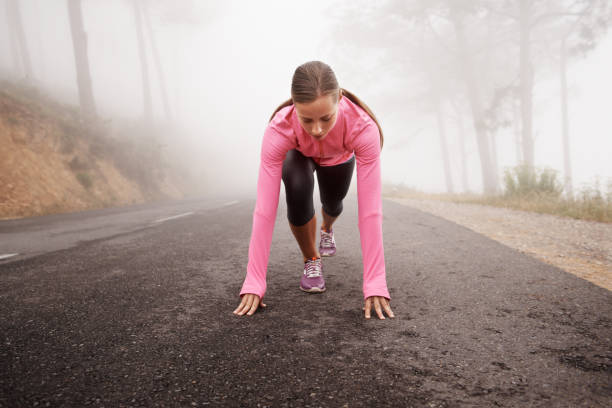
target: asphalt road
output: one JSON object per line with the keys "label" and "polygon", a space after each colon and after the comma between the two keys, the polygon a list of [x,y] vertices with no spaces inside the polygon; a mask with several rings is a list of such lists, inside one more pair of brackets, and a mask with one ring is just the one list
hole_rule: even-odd
{"label": "asphalt road", "polygon": [[156,227],[161,223],[188,216],[198,212],[235,204],[238,201],[230,197],[218,197],[210,199],[171,200],[152,204],[145,204],[78,212],[0,221],[0,263],[8,260],[13,261],[27,258],[57,250],[72,247],[80,243],[127,233],[145,228]]}
{"label": "asphalt road", "polygon": [[[361,407],[382,406],[423,407],[608,407],[612,405],[612,293],[568,273],[535,260],[458,225],[392,202],[384,201],[384,234],[388,284],[396,319],[363,319],[362,271],[355,201],[345,202],[345,211],[335,226],[338,256],[324,259],[327,292],[314,295],[300,291],[301,257],[288,227],[281,198],[268,271],[267,307],[250,317],[232,315],[245,274],[254,201],[216,200],[112,210],[96,222],[86,212],[71,216],[0,222],[0,251],[26,251],[21,255],[0,261],[0,407],[118,406],[300,406]],[[53,245],[55,239],[63,239],[60,250]]]}

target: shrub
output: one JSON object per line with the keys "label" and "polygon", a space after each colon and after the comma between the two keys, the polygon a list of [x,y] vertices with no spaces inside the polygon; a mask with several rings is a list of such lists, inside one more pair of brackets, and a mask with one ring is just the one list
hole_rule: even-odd
{"label": "shrub", "polygon": [[552,169],[537,169],[524,164],[504,170],[505,196],[522,196],[532,194],[543,194],[549,196],[559,197],[563,191],[563,187],[561,183],[558,179],[558,172]]}
{"label": "shrub", "polygon": [[80,172],[76,174],[77,180],[87,189],[88,189],[92,186],[93,182],[89,174],[84,172]]}

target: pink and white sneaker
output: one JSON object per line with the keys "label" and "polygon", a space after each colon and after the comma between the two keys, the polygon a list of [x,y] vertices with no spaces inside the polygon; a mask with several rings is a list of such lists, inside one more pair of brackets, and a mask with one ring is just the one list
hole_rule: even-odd
{"label": "pink and white sneaker", "polygon": [[336,251],[336,246],[334,236],[333,227],[328,233],[324,229],[320,229],[321,233],[319,251],[321,255],[326,257],[335,255]]}
{"label": "pink and white sneaker", "polygon": [[325,282],[322,273],[322,265],[321,258],[312,258],[306,260],[304,264],[304,271],[300,283],[300,289],[306,292],[313,293],[318,293],[326,291]]}

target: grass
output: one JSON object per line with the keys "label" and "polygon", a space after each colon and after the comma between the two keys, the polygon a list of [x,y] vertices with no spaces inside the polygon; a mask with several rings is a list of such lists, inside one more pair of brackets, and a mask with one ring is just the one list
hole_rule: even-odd
{"label": "grass", "polygon": [[480,204],[532,212],[550,214],[578,219],[608,223],[612,223],[612,180],[608,181],[606,191],[601,188],[598,179],[591,185],[581,187],[572,197],[562,194],[563,190],[557,179],[556,173],[548,169],[544,170],[537,170],[532,174],[527,174],[528,170],[521,166],[506,170],[504,192],[496,195],[482,195],[470,193],[445,194],[432,194],[420,192],[416,190],[399,186],[385,186],[383,192],[385,196],[392,197],[439,200],[460,203]]}
{"label": "grass", "polygon": [[526,211],[564,216],[577,219],[612,223],[612,204],[611,200],[600,199],[589,195],[570,199],[540,194],[534,194],[522,196],[506,196],[502,195],[494,196],[479,195],[470,193],[445,194],[437,194],[403,190],[399,190],[384,195],[391,197],[425,199],[447,201],[451,202],[487,205]]}

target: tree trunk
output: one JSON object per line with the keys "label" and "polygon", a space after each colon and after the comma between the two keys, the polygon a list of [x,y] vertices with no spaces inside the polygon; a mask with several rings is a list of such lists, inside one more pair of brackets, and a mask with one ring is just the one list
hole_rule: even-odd
{"label": "tree trunk", "polygon": [[467,161],[466,148],[465,144],[466,142],[466,138],[463,120],[461,112],[457,111],[457,124],[459,133],[460,145],[461,174],[462,186],[464,192],[469,192],[469,186],[467,174]]}
{"label": "tree trunk", "polygon": [[515,139],[515,147],[516,161],[517,165],[523,162],[521,139],[520,114],[519,104],[517,100],[513,98],[513,131]]}
{"label": "tree trunk", "polygon": [[520,77],[521,99],[522,137],[523,156],[526,164],[533,169],[535,163],[534,156],[533,127],[532,121],[533,87],[533,70],[531,62],[530,39],[530,0],[520,0]]}
{"label": "tree trunk", "polygon": [[491,152],[492,172],[492,176],[494,180],[495,184],[495,193],[497,193],[499,189],[498,162],[497,146],[497,142],[495,133],[490,134],[491,148]]}
{"label": "tree trunk", "polygon": [[14,57],[16,57],[20,60],[26,79],[29,80],[33,79],[31,61],[22,21],[19,2],[16,0],[7,0],[6,6],[7,12],[7,18],[9,22],[9,29],[11,32],[13,52]]}
{"label": "tree trunk", "polygon": [[471,108],[473,123],[475,129],[483,179],[483,189],[485,194],[494,194],[496,190],[496,183],[494,177],[494,172],[491,161],[490,152],[489,140],[483,120],[483,115],[482,106],[478,92],[477,80],[475,79],[464,30],[461,18],[458,14],[457,10],[453,7],[452,12],[452,19],[456,34],[460,58],[460,62],[464,80],[466,84],[469,103]]}
{"label": "tree trunk", "polygon": [[172,121],[172,116],[166,90],[165,76],[163,72],[156,42],[154,34],[151,25],[148,11],[145,4],[143,11],[145,25],[147,30],[147,34],[149,38],[154,59],[156,69],[158,76],[162,99],[163,104],[166,117],[167,121]]}
{"label": "tree trunk", "polygon": [[38,7],[34,12],[36,20],[36,28],[35,32],[36,40],[36,52],[33,54],[36,56],[34,66],[34,74],[39,81],[44,83],[47,78],[45,78],[47,71],[45,68],[45,55],[47,50],[44,47],[43,38],[41,37],[45,34],[40,30],[44,18],[43,14]]}
{"label": "tree trunk", "polygon": [[565,190],[568,197],[573,197],[572,175],[570,155],[569,126],[567,93],[566,70],[567,53],[566,40],[567,39],[563,38],[561,44],[561,51],[560,49],[561,56],[560,60],[561,64],[560,70],[561,90],[562,129],[564,158],[565,186]]}
{"label": "tree trunk", "polygon": [[7,1],[6,5],[7,7],[7,17],[9,40],[11,48],[13,67],[14,72],[16,77],[20,77],[22,74],[25,75],[25,69],[23,68],[23,64],[20,57],[19,44],[15,32],[13,21],[12,19],[8,17],[9,2]]}
{"label": "tree trunk", "polygon": [[73,43],[74,54],[80,105],[83,112],[92,115],[96,115],[96,109],[93,95],[87,47],[87,37],[84,28],[82,14],[81,4],[80,0],[68,0],[69,19]]}
{"label": "tree trunk", "polygon": [[150,122],[152,118],[152,101],[151,96],[148,63],[147,64],[145,45],[142,24],[142,19],[140,7],[138,0],[133,0],[134,12],[136,26],[140,63],[141,61],[142,81],[143,97],[144,113],[145,119]]}
{"label": "tree trunk", "polygon": [[452,194],[454,191],[451,172],[450,169],[450,161],[449,157],[447,144],[441,103],[438,95],[434,95],[436,107],[436,114],[441,151],[443,160],[444,170],[447,192]]}

